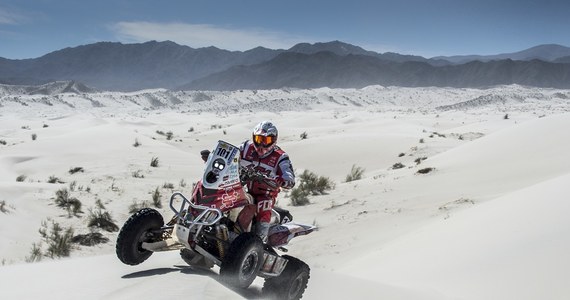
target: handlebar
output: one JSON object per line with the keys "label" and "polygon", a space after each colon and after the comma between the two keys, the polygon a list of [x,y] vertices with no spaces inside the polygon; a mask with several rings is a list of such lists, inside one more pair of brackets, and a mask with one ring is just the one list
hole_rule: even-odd
{"label": "handlebar", "polygon": [[253,181],[262,182],[268,185],[272,188],[278,188],[279,186],[275,180],[275,179],[269,177],[265,174],[257,170],[240,166],[240,173],[242,176],[242,181]]}

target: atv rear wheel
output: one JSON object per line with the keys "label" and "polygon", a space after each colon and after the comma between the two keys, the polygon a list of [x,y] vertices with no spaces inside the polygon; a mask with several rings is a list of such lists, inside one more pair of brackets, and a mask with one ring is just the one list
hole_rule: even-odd
{"label": "atv rear wheel", "polygon": [[227,253],[220,267],[220,275],[223,281],[231,286],[241,288],[246,288],[250,285],[256,277],[259,270],[262,264],[263,258],[263,244],[260,238],[256,235],[252,233],[243,233],[236,238],[231,244]]}
{"label": "atv rear wheel", "polygon": [[288,260],[287,265],[279,277],[267,278],[264,283],[262,294],[269,299],[282,300],[296,300],[301,299],[307,287],[308,281],[310,277],[310,269],[308,265],[302,261],[291,256],[286,255],[282,256]]}
{"label": "atv rear wheel", "polygon": [[147,259],[154,252],[142,249],[142,243],[147,242],[156,241],[156,238],[152,231],[158,231],[164,224],[163,218],[159,212],[151,208],[143,208],[134,214],[126,221],[118,235],[116,246],[116,253],[118,258],[124,263],[130,265],[138,265]]}

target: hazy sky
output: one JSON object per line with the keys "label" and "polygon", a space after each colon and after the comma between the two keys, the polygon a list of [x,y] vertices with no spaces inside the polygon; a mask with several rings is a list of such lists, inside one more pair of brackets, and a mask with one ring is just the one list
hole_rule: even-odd
{"label": "hazy sky", "polygon": [[494,54],[520,51],[540,44],[556,44],[570,46],[570,0],[365,0],[97,0],[0,0],[0,57],[15,59],[39,57],[55,50],[103,41],[133,43],[168,40],[195,48],[211,46],[229,50],[246,50],[259,46],[275,49],[287,49],[300,42],[324,42],[339,40],[381,53],[388,51],[430,57],[441,55]]}

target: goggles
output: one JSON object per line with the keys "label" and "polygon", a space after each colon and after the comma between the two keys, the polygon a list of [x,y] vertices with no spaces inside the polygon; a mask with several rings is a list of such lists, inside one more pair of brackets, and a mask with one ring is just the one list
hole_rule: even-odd
{"label": "goggles", "polygon": [[253,135],[253,141],[257,147],[258,146],[268,147],[272,145],[276,142],[277,138],[276,136],[269,136],[257,135]]}

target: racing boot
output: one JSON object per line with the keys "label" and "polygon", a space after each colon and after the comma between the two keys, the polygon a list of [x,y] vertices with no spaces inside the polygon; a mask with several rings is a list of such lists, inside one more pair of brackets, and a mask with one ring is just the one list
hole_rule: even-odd
{"label": "racing boot", "polygon": [[260,238],[264,244],[266,244],[268,240],[268,235],[270,224],[267,222],[258,222],[256,225],[256,233]]}

